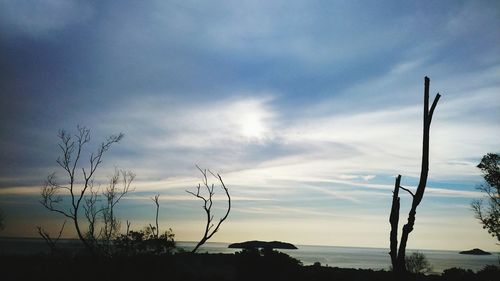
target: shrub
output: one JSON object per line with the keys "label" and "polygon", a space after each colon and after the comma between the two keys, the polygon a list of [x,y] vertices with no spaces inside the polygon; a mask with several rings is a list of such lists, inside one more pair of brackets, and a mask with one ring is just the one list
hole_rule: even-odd
{"label": "shrub", "polygon": [[158,255],[171,254],[175,248],[174,234],[171,229],[158,236],[155,233],[154,227],[149,226],[144,229],[139,231],[130,231],[126,234],[119,235],[114,241],[114,245],[119,255],[124,255],[128,256],[150,254]]}
{"label": "shrub", "polygon": [[408,272],[415,273],[426,273],[431,272],[432,268],[424,254],[419,252],[415,252],[408,256],[407,256],[405,260],[406,262],[406,268]]}

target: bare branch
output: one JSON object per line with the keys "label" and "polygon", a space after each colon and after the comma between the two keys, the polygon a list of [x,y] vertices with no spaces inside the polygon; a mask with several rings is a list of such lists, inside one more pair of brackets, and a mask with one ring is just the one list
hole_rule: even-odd
{"label": "bare branch", "polygon": [[102,212],[104,212],[104,208],[98,208],[97,203],[99,200],[99,191],[92,188],[94,187],[90,187],[89,191],[89,195],[84,199],[84,203],[85,203],[83,207],[85,216],[88,222],[88,229],[87,236],[92,240],[97,240],[97,236],[95,232],[96,228],[97,220],[98,215]]}
{"label": "bare branch", "polygon": [[408,189],[403,187],[404,186],[400,186],[398,187],[406,191],[413,197],[415,197],[415,196],[412,191]]}
{"label": "bare branch", "polygon": [[438,92],[435,97],[429,112],[429,118],[428,120],[429,124],[431,123],[433,114],[434,112],[434,110],[441,96]]}
{"label": "bare branch", "polygon": [[[206,219],[205,230],[203,236],[196,246],[193,250],[193,253],[219,230],[220,226],[227,218],[229,214],[231,207],[231,199],[228,190],[219,174],[215,174],[209,170],[203,169],[196,165],[197,169],[202,173],[202,182],[207,194],[205,196],[200,194],[201,185],[199,183],[197,187],[196,193],[186,190],[186,192],[204,201],[203,207],[206,214]],[[217,224],[212,223],[214,219],[214,215],[211,213],[213,204],[213,197],[215,194],[215,184],[209,184],[207,174],[209,173],[220,181],[221,187],[225,192],[228,199],[228,207],[226,212],[224,216],[220,218]]]}
{"label": "bare branch", "polygon": [[229,193],[229,192],[223,181],[221,176],[218,174],[217,173],[217,178],[218,178],[221,184],[221,185],[225,192],[228,199],[228,206],[227,210],[225,214],[219,221],[217,225],[213,231],[208,237],[207,239],[210,239],[218,230],[223,221],[225,221],[227,218],[230,212],[231,208],[231,199]]}
{"label": "bare branch", "polygon": [[154,233],[156,239],[158,239],[159,233],[159,225],[158,221],[159,215],[159,198],[160,194],[156,194],[152,199],[156,206],[156,215],[155,219],[156,225],[156,234]]}
{"label": "bare branch", "polygon": [[128,236],[129,235],[131,222],[127,220],[126,221],[126,227],[127,225],[126,230],[126,236]]}
{"label": "bare branch", "polygon": [[[111,177],[108,185],[102,194],[105,199],[105,205],[101,208],[102,212],[102,217],[104,225],[102,229],[104,236],[103,243],[105,247],[110,248],[112,239],[116,236],[119,231],[121,223],[116,217],[114,213],[114,208],[123,197],[131,190],[130,186],[135,177],[133,173],[129,171],[115,169],[113,176]],[[122,183],[122,187],[120,190],[117,186],[121,178]]]}
{"label": "bare branch", "polygon": [[54,174],[48,175],[48,177],[44,185],[41,190],[41,195],[42,199],[39,202],[46,208],[51,211],[59,213],[63,215],[68,218],[73,219],[72,215],[66,211],[55,206],[58,203],[62,202],[62,198],[59,194],[59,190],[62,189],[58,185],[54,183]]}
{"label": "bare branch", "polygon": [[57,238],[53,239],[50,237],[49,233],[44,230],[43,229],[41,226],[37,226],[37,230],[40,236],[42,237],[49,247],[51,251],[51,253],[55,253],[56,251],[56,245],[60,238],[61,238],[66,222],[66,220],[65,220],[62,225],[58,234]]}
{"label": "bare branch", "polygon": [[78,142],[76,157],[71,170],[71,174],[74,179],[75,171],[75,170],[79,161],[82,149],[83,149],[84,145],[90,141],[90,130],[84,127],[77,126],[77,130],[79,131],[79,134],[75,136]]}

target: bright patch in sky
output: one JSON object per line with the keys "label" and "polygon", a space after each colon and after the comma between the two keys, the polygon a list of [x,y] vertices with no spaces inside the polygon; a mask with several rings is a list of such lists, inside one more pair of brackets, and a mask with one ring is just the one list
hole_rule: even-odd
{"label": "bright patch in sky", "polygon": [[270,125],[272,124],[272,114],[266,111],[266,110],[261,102],[256,100],[251,100],[249,101],[244,101],[236,103],[232,107],[232,113],[230,118],[234,118],[239,133],[250,141],[260,141],[270,137],[271,131]]}
{"label": "bright patch in sky", "polygon": [[238,122],[241,127],[241,131],[243,135],[244,136],[248,138],[255,138],[259,139],[262,138],[265,131],[261,118],[260,119],[258,115],[251,113],[245,112],[241,114],[239,122]]}

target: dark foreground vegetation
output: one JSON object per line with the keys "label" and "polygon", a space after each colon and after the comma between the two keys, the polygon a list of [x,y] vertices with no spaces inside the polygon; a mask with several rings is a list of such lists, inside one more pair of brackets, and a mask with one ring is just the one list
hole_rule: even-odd
{"label": "dark foreground vegetation", "polygon": [[390,271],[376,271],[372,270],[325,267],[319,264],[304,266],[297,260],[283,253],[272,251],[263,252],[247,250],[233,254],[205,254],[181,253],[166,255],[151,255],[117,256],[110,258],[93,258],[89,256],[77,255],[72,257],[66,256],[4,256],[0,257],[2,272],[1,280],[207,280],[353,280],[451,280],[455,281],[468,280],[499,280],[500,269],[492,265],[476,273],[469,270],[457,269],[448,269],[441,275],[434,275],[412,274],[396,279]]}

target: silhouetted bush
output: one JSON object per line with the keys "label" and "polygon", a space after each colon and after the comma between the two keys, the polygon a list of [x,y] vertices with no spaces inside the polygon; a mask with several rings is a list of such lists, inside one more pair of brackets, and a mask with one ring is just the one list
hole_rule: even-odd
{"label": "silhouetted bush", "polygon": [[238,273],[239,279],[244,280],[297,280],[296,278],[301,275],[301,268],[302,262],[284,253],[269,249],[263,249],[261,250],[253,248],[255,249],[243,249],[242,251],[235,253],[234,263]]}
{"label": "silhouetted bush", "polygon": [[444,270],[444,271],[442,275],[443,279],[446,280],[454,280],[458,281],[463,280],[473,280],[474,276],[475,275],[473,271],[469,269],[467,270],[460,268],[451,268]]}
{"label": "silhouetted bush", "polygon": [[426,257],[423,253],[418,252],[414,252],[409,256],[407,256],[405,260],[406,264],[406,269],[411,273],[426,273],[431,272],[432,268]]}
{"label": "silhouetted bush", "polygon": [[303,266],[296,260],[283,253],[272,251],[265,252],[256,250],[238,252],[234,254],[194,254],[189,252],[177,253],[170,255],[161,255],[149,254],[125,256],[101,257],[77,255],[72,257],[34,255],[30,256],[0,256],[0,263],[2,267],[1,280],[49,280],[53,281],[62,280],[82,281],[95,280],[172,280],[193,281],[197,280],[210,281],[235,280],[239,281],[256,280],[288,281],[301,280],[330,280],[340,281],[344,280],[375,281],[459,281],[463,280],[496,281],[499,275],[498,266],[488,266],[476,273],[470,270],[455,268],[446,270],[442,275],[407,274],[401,278],[388,271],[379,270],[329,267],[315,265]]}
{"label": "silhouetted bush", "polygon": [[483,269],[477,272],[477,275],[480,280],[498,280],[500,276],[500,268],[499,266],[491,265],[486,265]]}
{"label": "silhouetted bush", "polygon": [[119,235],[114,241],[114,246],[118,255],[129,256],[149,254],[160,255],[171,254],[175,248],[174,234],[171,229],[168,230],[159,236],[155,235],[154,229],[149,226],[144,229],[139,231],[130,231],[126,234]]}

